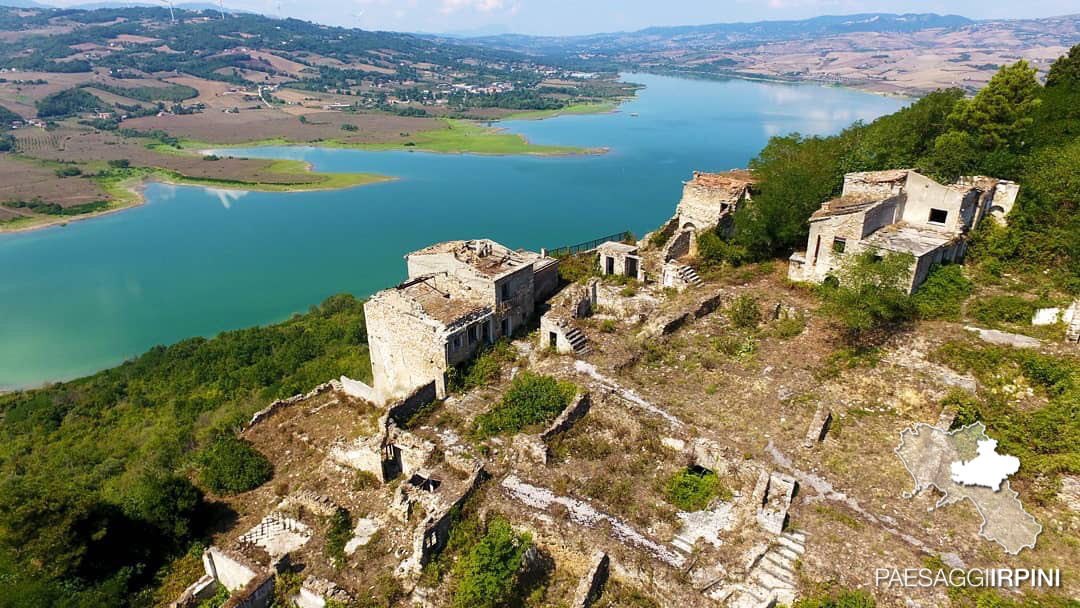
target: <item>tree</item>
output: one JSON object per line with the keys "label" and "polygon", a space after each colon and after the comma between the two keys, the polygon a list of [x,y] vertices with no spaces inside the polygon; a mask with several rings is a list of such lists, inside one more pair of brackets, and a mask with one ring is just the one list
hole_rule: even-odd
{"label": "tree", "polygon": [[219,494],[235,494],[249,491],[258,487],[270,479],[273,473],[273,465],[247,441],[230,435],[223,435],[202,452],[199,459],[201,467],[199,478],[200,483],[208,489]]}
{"label": "tree", "polygon": [[914,260],[912,254],[890,253],[884,254],[874,249],[868,249],[859,253],[847,256],[840,267],[837,285],[823,285],[821,289],[826,309],[840,326],[848,346],[858,349],[862,349],[877,343],[889,330],[913,318],[914,308],[907,291]]}
{"label": "tree", "polygon": [[1046,87],[1050,88],[1064,86],[1074,87],[1080,84],[1080,44],[1076,44],[1070,49],[1069,53],[1058,58],[1052,65],[1047,76]]}
{"label": "tree", "polygon": [[203,502],[202,493],[187,479],[177,475],[156,472],[145,474],[134,483],[128,494],[125,509],[130,516],[148,523],[158,530],[164,538],[179,546],[192,538],[194,530],[193,521]]}
{"label": "tree", "polygon": [[531,545],[531,539],[526,535],[518,535],[503,518],[497,517],[490,522],[484,535],[471,548],[459,566],[459,582],[453,598],[453,608],[493,608],[503,605],[513,594],[525,550]]}
{"label": "tree", "polygon": [[968,133],[981,148],[989,151],[1003,148],[1016,150],[1024,147],[1023,133],[1034,123],[1033,112],[1040,102],[1038,96],[1041,88],[1036,78],[1037,71],[1022,60],[1010,66],[1003,66],[984,88],[980,90],[972,100],[959,102],[948,118],[950,128]]}
{"label": "tree", "polygon": [[759,155],[749,164],[761,183],[760,192],[750,204],[744,205],[736,212],[734,243],[743,248],[754,258],[765,258],[778,252],[789,251],[805,241],[808,231],[806,220],[823,202],[839,193],[843,181],[841,163],[844,156],[845,143],[842,139],[816,137],[806,138],[797,133],[783,137],[773,137]]}

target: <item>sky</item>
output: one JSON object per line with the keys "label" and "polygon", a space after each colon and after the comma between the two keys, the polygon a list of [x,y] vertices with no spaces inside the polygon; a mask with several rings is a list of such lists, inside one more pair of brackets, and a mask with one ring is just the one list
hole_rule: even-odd
{"label": "sky", "polygon": [[[975,19],[1046,17],[1080,12],[1076,0],[914,0],[588,0],[223,0],[226,7],[297,18],[334,25],[393,31],[484,34],[508,32],[545,35],[566,35],[635,30],[657,25],[688,25],[727,22],[798,19],[822,15],[850,14],[864,12],[929,12],[961,15]],[[72,5],[89,0],[55,0],[52,4]]]}

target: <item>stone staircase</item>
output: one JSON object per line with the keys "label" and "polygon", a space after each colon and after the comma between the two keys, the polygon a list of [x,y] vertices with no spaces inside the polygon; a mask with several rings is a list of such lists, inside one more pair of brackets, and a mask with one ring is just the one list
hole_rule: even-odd
{"label": "stone staircase", "polygon": [[696,271],[691,266],[683,265],[678,268],[678,273],[681,279],[688,285],[695,287],[700,287],[705,284]]}
{"label": "stone staircase", "polygon": [[581,330],[575,327],[569,327],[564,334],[574,350],[575,355],[579,356],[587,354],[591,352],[591,347],[587,337]]}
{"label": "stone staircase", "polygon": [[777,605],[791,605],[796,597],[797,579],[795,571],[796,562],[805,552],[806,533],[799,531],[781,533],[775,542],[752,567],[746,582],[740,583],[730,597],[729,605],[735,608],[771,608]]}

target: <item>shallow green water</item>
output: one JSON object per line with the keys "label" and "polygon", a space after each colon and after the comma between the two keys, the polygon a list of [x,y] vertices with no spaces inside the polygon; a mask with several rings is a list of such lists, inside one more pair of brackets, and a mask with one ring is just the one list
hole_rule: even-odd
{"label": "shallow green water", "polygon": [[341,291],[363,297],[404,277],[404,253],[442,239],[491,237],[509,246],[535,249],[576,243],[628,229],[641,235],[669,217],[692,170],[721,170],[744,166],[772,135],[793,132],[830,134],[858,119],[867,120],[897,110],[904,101],[831,88],[741,81],[699,81],[633,74],[628,79],[648,85],[638,98],[621,106],[619,113],[503,123],[536,143],[610,147],[608,155],[560,158],[507,157],[266,147],[244,151],[245,155],[304,159],[324,171],[366,171],[398,176],[401,180],[342,191],[282,194],[230,192],[155,184],[147,187],[148,204],[129,211],[34,232],[0,236],[0,387],[26,386],[80,376],[116,364],[151,347],[193,336],[281,320]]}

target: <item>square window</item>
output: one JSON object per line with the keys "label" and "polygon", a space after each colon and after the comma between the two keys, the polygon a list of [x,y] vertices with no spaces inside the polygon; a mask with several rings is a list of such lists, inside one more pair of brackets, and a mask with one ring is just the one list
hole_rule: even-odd
{"label": "square window", "polygon": [[929,216],[929,223],[941,224],[945,224],[948,216],[948,211],[940,209],[931,209]]}
{"label": "square window", "polygon": [[468,344],[472,344],[476,342],[477,334],[477,327],[475,325],[468,327]]}
{"label": "square window", "polygon": [[844,253],[846,246],[846,240],[842,238],[834,238],[832,246],[832,251],[835,253]]}

